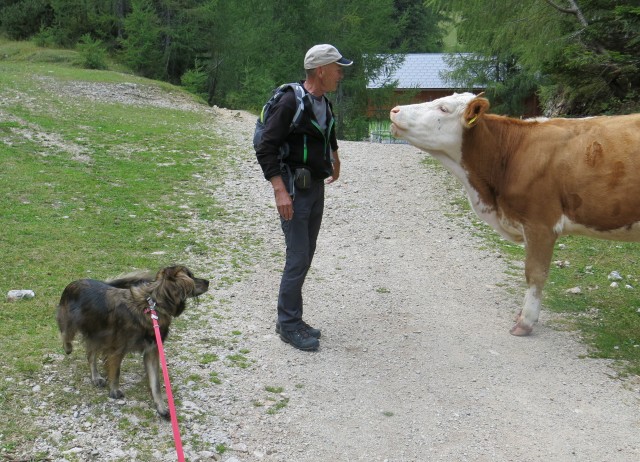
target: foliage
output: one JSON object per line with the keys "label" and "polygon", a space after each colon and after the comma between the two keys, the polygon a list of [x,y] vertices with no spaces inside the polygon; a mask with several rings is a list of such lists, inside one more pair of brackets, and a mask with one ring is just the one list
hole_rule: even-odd
{"label": "foliage", "polygon": [[444,60],[450,65],[451,70],[444,75],[450,83],[458,88],[467,88],[470,92],[475,88],[486,88],[485,93],[492,103],[492,111],[503,114],[516,115],[523,114],[526,110],[525,104],[528,98],[536,92],[540,79],[531,75],[520,65],[514,55],[500,54],[489,56],[474,53],[470,54],[452,54]]}
{"label": "foliage", "polygon": [[443,13],[447,13],[456,26],[462,49],[476,54],[481,58],[472,63],[461,63],[455,78],[459,81],[467,74],[469,83],[477,76],[479,65],[484,64],[484,72],[489,78],[490,93],[510,108],[516,108],[515,100],[525,91],[532,91],[537,88],[547,113],[575,115],[628,112],[640,110],[640,101],[637,89],[640,84],[640,7],[614,0],[557,0],[528,0],[520,2],[504,2],[496,0],[480,2],[430,0],[429,4]]}
{"label": "foliage", "polygon": [[213,105],[252,110],[260,108],[278,84],[304,79],[302,61],[307,49],[318,43],[332,43],[346,56],[354,60],[356,65],[346,71],[346,78],[337,93],[331,96],[339,118],[337,127],[340,137],[359,139],[366,135],[367,80],[381,63],[376,55],[392,53],[438,51],[442,43],[441,16],[425,6],[422,0],[239,0],[8,0],[0,16],[0,26],[6,34],[16,38],[36,38],[40,45],[74,47],[81,40],[85,51],[90,42],[87,34],[113,56],[140,75],[186,85]]}
{"label": "foliage", "polygon": [[208,77],[204,65],[196,60],[194,68],[188,70],[181,76],[181,85],[188,91],[207,100],[208,95]]}
{"label": "foliage", "polygon": [[84,68],[91,69],[107,69],[107,53],[101,41],[99,40],[95,40],[88,34],[86,34],[82,36],[78,45],[78,50],[82,59],[80,63]]}
{"label": "foliage", "polygon": [[22,40],[27,39],[37,33],[40,29],[42,22],[47,22],[47,18],[52,14],[48,6],[48,0],[6,0],[3,7],[0,7],[0,28],[4,33],[8,37],[15,40]]}
{"label": "foliage", "polygon": [[159,18],[154,10],[151,0],[134,0],[132,13],[124,21],[125,38],[121,40],[122,49],[121,56],[125,64],[143,76],[153,78],[160,79],[164,76],[161,45],[162,41],[162,30]]}
{"label": "foliage", "polygon": [[392,50],[419,53],[438,52],[442,50],[445,33],[444,25],[446,18],[442,13],[426,6],[424,0],[395,0],[392,18],[398,29],[398,33],[391,43]]}
{"label": "foliage", "polygon": [[19,39],[36,38],[40,45],[73,47],[81,41],[100,40],[104,49],[140,75],[188,85],[211,105],[257,110],[279,84],[304,78],[301,62],[306,50],[315,43],[332,43],[355,62],[332,101],[340,118],[337,125],[340,138],[361,139],[366,133],[369,94],[366,90],[368,80],[383,64],[380,55],[441,51],[445,36],[453,30],[459,44],[453,48],[468,53],[451,59],[455,69],[448,77],[454,86],[472,88],[474,83],[485,83],[495,111],[516,115],[523,113],[522,101],[536,92],[549,114],[578,115],[640,111],[640,6],[617,0],[525,0],[521,2],[448,0],[246,0],[233,1],[209,0],[6,0],[0,8],[0,28],[5,35]]}

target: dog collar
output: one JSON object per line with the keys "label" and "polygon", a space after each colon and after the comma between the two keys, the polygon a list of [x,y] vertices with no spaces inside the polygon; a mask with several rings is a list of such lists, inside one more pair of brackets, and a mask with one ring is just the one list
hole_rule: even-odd
{"label": "dog collar", "polygon": [[148,308],[145,311],[145,313],[151,313],[151,318],[154,319],[158,319],[155,309],[156,305],[156,302],[150,297],[148,297],[147,300],[148,304]]}

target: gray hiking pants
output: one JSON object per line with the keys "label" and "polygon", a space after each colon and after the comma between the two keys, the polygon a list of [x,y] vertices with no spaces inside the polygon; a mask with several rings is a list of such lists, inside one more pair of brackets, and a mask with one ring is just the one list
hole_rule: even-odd
{"label": "gray hiking pants", "polygon": [[286,258],[279,291],[277,310],[279,323],[284,330],[294,330],[301,326],[303,311],[303,305],[302,288],[313,258],[323,215],[324,203],[324,181],[313,181],[311,187],[306,190],[296,189],[293,205],[293,218],[287,222],[281,218],[281,224],[285,239],[286,247]]}

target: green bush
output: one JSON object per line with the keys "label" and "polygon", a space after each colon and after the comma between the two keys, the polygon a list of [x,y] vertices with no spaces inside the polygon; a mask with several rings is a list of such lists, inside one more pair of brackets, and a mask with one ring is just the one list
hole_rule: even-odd
{"label": "green bush", "polygon": [[77,46],[81,58],[80,63],[81,66],[87,69],[101,69],[99,70],[107,69],[107,52],[102,42],[103,41],[93,39],[89,34],[85,34],[81,38]]}
{"label": "green bush", "polygon": [[208,99],[208,75],[202,63],[196,62],[194,68],[189,70],[182,75],[181,80],[181,85],[189,92],[201,97],[206,100]]}

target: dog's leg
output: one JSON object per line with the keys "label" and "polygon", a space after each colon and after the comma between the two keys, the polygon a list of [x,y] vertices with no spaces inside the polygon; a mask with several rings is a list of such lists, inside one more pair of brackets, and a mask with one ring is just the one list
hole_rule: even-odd
{"label": "dog's leg", "polygon": [[109,385],[109,397],[115,399],[119,399],[124,397],[124,393],[120,389],[120,381],[121,363],[124,357],[125,353],[123,350],[109,354],[107,358],[107,373]]}
{"label": "dog's leg", "polygon": [[91,380],[94,385],[100,387],[105,387],[106,381],[100,374],[98,370],[97,362],[98,354],[96,349],[87,344],[86,346],[87,350],[87,357],[90,369],[91,376]]}
{"label": "dog's leg", "polygon": [[146,347],[143,358],[144,363],[147,374],[152,395],[158,414],[166,419],[170,417],[169,411],[166,403],[166,399],[163,394],[160,381],[159,356],[157,345],[154,343]]}

